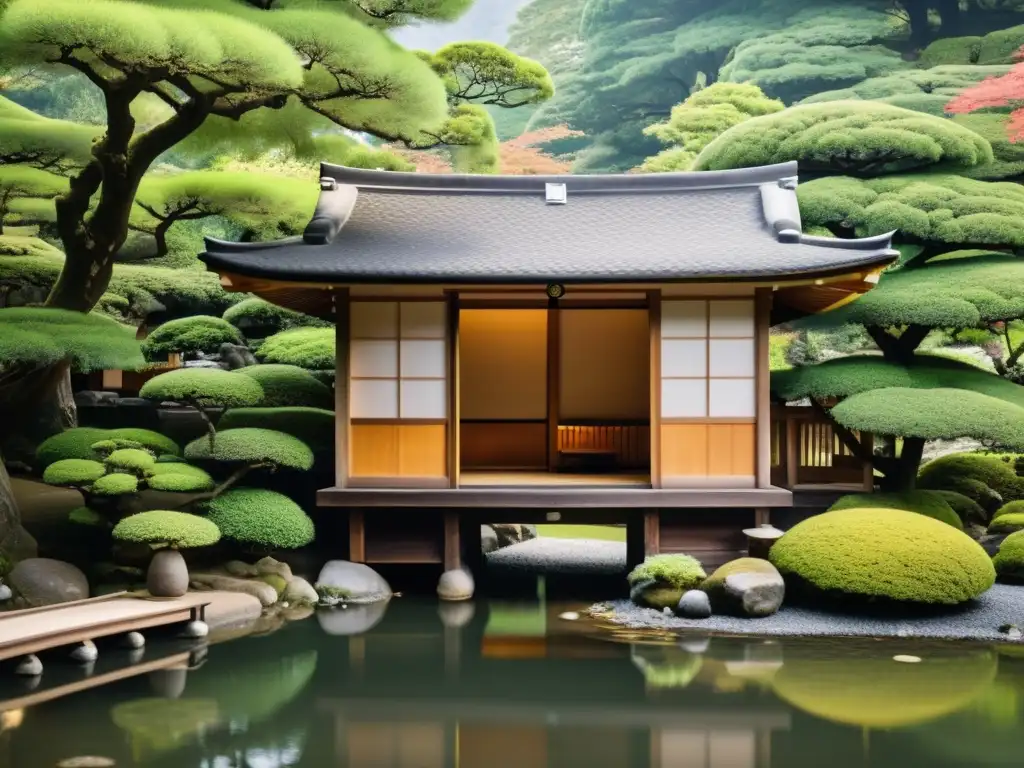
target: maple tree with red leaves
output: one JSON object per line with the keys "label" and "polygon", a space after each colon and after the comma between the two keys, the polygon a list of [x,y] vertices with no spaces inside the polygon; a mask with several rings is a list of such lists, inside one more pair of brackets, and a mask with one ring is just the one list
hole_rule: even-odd
{"label": "maple tree with red leaves", "polygon": [[[566,138],[581,136],[582,132],[570,129],[563,124],[528,132],[499,144],[500,164],[499,173],[509,175],[550,175],[565,174],[571,172],[571,160],[550,154],[540,147],[546,143]],[[418,151],[387,147],[391,151],[414,163],[416,172],[441,174],[452,172],[451,164],[443,154],[433,151]]]}
{"label": "maple tree with red leaves", "polygon": [[1013,107],[1007,125],[1010,142],[1024,141],[1024,46],[1014,55],[1020,62],[1012,67],[1010,71],[1000,76],[987,78],[963,91],[946,105],[946,112],[953,114],[964,114],[991,107]]}

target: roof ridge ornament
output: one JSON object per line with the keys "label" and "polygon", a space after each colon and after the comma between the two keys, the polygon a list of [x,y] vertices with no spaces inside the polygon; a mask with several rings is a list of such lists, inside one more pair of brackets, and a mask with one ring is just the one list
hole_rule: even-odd
{"label": "roof ridge ornament", "polygon": [[545,182],[545,202],[549,205],[563,205],[567,203],[567,184],[558,182]]}
{"label": "roof ridge ornament", "polygon": [[787,190],[796,190],[798,182],[798,177],[794,176],[790,176],[788,177],[780,178],[778,181],[779,188]]}

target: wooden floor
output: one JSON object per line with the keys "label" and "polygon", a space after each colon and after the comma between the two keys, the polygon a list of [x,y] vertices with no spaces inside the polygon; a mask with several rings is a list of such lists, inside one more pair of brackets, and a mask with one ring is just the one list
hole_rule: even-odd
{"label": "wooden floor", "polygon": [[103,637],[188,621],[194,613],[210,602],[208,597],[200,593],[190,593],[180,598],[143,598],[136,595],[121,595],[106,599],[80,601],[72,604],[51,606],[45,608],[11,612],[0,616],[0,661],[48,649]]}
{"label": "wooden floor", "polygon": [[461,486],[476,487],[514,487],[519,486],[542,487],[608,487],[651,488],[650,474],[642,473],[570,473],[535,471],[511,471],[499,472],[477,471],[461,471],[459,481]]}

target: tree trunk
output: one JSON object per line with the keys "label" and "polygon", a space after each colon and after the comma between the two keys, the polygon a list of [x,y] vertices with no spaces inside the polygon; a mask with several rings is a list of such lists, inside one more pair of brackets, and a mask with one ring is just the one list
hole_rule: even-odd
{"label": "tree trunk", "polygon": [[920,438],[904,438],[902,450],[898,459],[894,459],[880,484],[883,491],[892,492],[904,492],[913,490],[916,485],[916,479],[922,460],[925,440]]}
{"label": "tree trunk", "polygon": [[36,447],[45,439],[64,430],[77,426],[77,414],[70,382],[70,366],[67,362],[41,367],[21,367],[5,372],[0,378],[0,416],[7,428],[0,444],[0,449],[8,455],[8,460],[30,466],[34,464]]}
{"label": "tree trunk", "polygon": [[928,18],[929,4],[928,0],[904,0],[901,4],[907,13],[910,29],[910,42],[915,50],[924,49],[931,41],[932,36]]}
{"label": "tree trunk", "polygon": [[37,556],[37,545],[35,539],[22,527],[20,514],[2,454],[0,454],[0,556],[10,562]]}

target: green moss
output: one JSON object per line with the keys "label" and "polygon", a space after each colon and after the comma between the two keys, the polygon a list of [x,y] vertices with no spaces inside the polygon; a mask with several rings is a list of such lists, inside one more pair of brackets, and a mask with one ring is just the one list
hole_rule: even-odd
{"label": "green moss", "polygon": [[106,470],[102,463],[88,459],[63,459],[50,464],[43,473],[43,482],[57,486],[85,486],[91,484],[103,476]]}
{"label": "green moss", "polygon": [[263,400],[263,389],[256,380],[249,376],[216,368],[181,368],[158,375],[145,383],[139,393],[141,397],[157,401],[175,401],[195,403],[205,407],[216,407],[233,408],[259,405]]}
{"label": "green moss", "polygon": [[259,580],[273,587],[277,593],[279,597],[282,595],[287,587],[287,581],[281,576],[274,574],[268,574],[257,577]]}
{"label": "green moss", "polygon": [[991,561],[980,545],[950,526],[924,516],[898,510],[844,509],[825,513],[800,522],[773,545],[769,559],[785,577],[795,577],[801,583],[826,593],[834,593],[861,598],[880,598],[900,602],[936,604],[957,604],[978,597],[993,584],[995,576]]}
{"label": "green moss", "polygon": [[114,472],[103,476],[94,482],[90,490],[93,494],[99,496],[115,496],[129,494],[137,492],[138,488],[138,479],[135,475]]}
{"label": "green moss", "polygon": [[[1004,503],[1024,498],[1024,478],[1020,478],[1009,465],[995,457],[982,454],[959,453],[947,455],[930,461],[922,467],[918,477],[918,487],[929,489],[938,489],[961,490],[953,486],[954,482],[960,479],[973,480],[981,483],[999,495]],[[975,500],[986,506],[979,498]]]}
{"label": "green moss", "polygon": [[[133,333],[127,328],[102,315],[40,307],[0,307],[0,359],[9,364],[17,362],[45,365],[68,361],[78,370],[85,371],[113,368],[136,370],[145,365]],[[0,283],[22,285],[16,270],[12,280],[4,280],[3,268],[20,259],[0,258]]]}
{"label": "green moss", "polygon": [[1024,500],[1015,500],[1007,503],[1001,506],[993,515],[993,521],[1004,515],[1011,514],[1024,514]]}
{"label": "green moss", "polygon": [[983,524],[988,518],[988,513],[978,502],[966,495],[953,490],[940,490],[935,492],[941,495],[964,524],[970,522]]}
{"label": "green moss", "polygon": [[739,607],[730,599],[725,590],[725,582],[728,576],[741,573],[752,573],[778,576],[779,572],[769,561],[758,558],[748,557],[742,557],[726,563],[718,568],[700,584],[699,588],[708,594],[712,607],[716,613],[735,613]]}
{"label": "green moss", "polygon": [[988,533],[992,534],[1001,533],[1010,533],[1024,530],[1024,512],[1012,512],[1005,513],[993,519],[988,528]]}
{"label": "green moss", "polygon": [[106,438],[118,441],[129,441],[139,444],[159,457],[164,455],[177,456],[181,455],[181,449],[174,440],[157,432],[145,429],[128,427],[112,429],[107,431]]}
{"label": "green moss", "polygon": [[158,491],[182,493],[195,493],[213,490],[215,486],[213,478],[203,470],[186,464],[175,464],[171,465],[159,465],[196,471],[178,472],[172,471],[156,473],[147,478],[147,484],[150,489]]}
{"label": "green moss", "polygon": [[841,498],[830,507],[829,511],[844,509],[897,509],[921,514],[947,524],[961,531],[964,530],[963,522],[943,496],[937,491],[918,490],[902,493],[849,494]]}
{"label": "green moss", "polygon": [[218,423],[218,428],[222,430],[242,428],[256,428],[274,430],[292,435],[310,447],[315,454],[331,453],[334,449],[335,431],[335,413],[331,410],[306,407],[289,407],[261,408],[239,408],[230,410],[223,415]]}
{"label": "green moss", "polygon": [[100,456],[91,446],[106,437],[108,430],[88,427],[80,427],[61,432],[46,439],[37,447],[36,458],[39,466],[44,469],[56,461],[71,459],[78,459],[99,460]]}
{"label": "green moss", "polygon": [[248,335],[252,335],[251,331],[274,333],[297,327],[327,327],[329,323],[314,317],[280,307],[257,297],[244,300],[228,308],[223,315],[223,319],[240,329]]}
{"label": "green moss", "polygon": [[324,409],[333,409],[334,395],[331,388],[319,381],[303,368],[291,365],[266,364],[240,368],[236,372],[254,378],[263,389],[264,397],[261,405],[265,407],[304,407]]}
{"label": "green moss", "polygon": [[993,560],[996,571],[1001,578],[1024,579],[1024,531],[1017,531],[1012,533],[1002,542],[998,551]]}
{"label": "green moss", "polygon": [[93,444],[91,448],[105,458],[110,454],[120,449],[141,449],[144,447],[142,443],[130,440],[123,440],[105,439]]}
{"label": "green moss", "polygon": [[173,511],[155,510],[135,514],[123,519],[115,526],[112,534],[115,539],[126,542],[154,544],[166,544],[175,548],[192,548],[212,545],[220,539],[220,531],[214,523],[204,518],[186,513]]}
{"label": "green moss", "polygon": [[306,471],[312,467],[314,458],[310,448],[293,436],[273,430],[256,428],[237,428],[218,431],[211,451],[210,440],[205,436],[188,444],[185,449],[185,457],[191,460],[209,460],[237,464],[264,463]]}
{"label": "green moss", "polygon": [[631,590],[631,599],[639,604],[657,608],[675,608],[684,591],[697,588],[706,577],[706,573],[695,558],[685,555],[666,554],[647,557],[644,562],[634,568],[626,578]]}
{"label": "green moss", "polygon": [[292,365],[311,370],[326,370],[335,368],[335,332],[333,328],[299,328],[281,332],[266,339],[255,354],[263,363]]}
{"label": "green moss", "polygon": [[145,340],[142,346],[143,352],[148,360],[157,360],[166,359],[169,354],[176,353],[192,356],[201,352],[207,354],[217,353],[223,343],[240,344],[244,343],[241,335],[235,327],[222,318],[202,315],[196,315],[166,322],[154,329]]}
{"label": "green moss", "polygon": [[71,523],[96,527],[102,527],[107,525],[106,519],[96,512],[88,507],[82,507],[74,508],[68,515],[68,519]]}
{"label": "green moss", "polygon": [[252,488],[241,488],[228,491],[203,505],[210,518],[225,536],[246,545],[277,549],[291,549],[305,546],[313,540],[315,533],[313,522],[297,504],[286,496],[269,490]]}
{"label": "green moss", "polygon": [[140,448],[120,448],[109,454],[104,461],[105,465],[112,470],[128,472],[144,477],[156,464],[155,457],[147,451]]}

